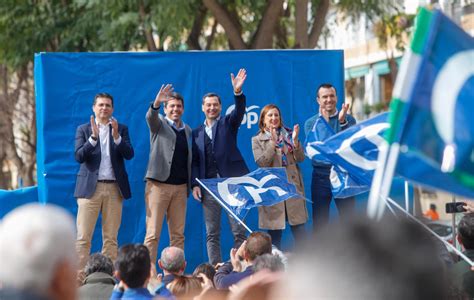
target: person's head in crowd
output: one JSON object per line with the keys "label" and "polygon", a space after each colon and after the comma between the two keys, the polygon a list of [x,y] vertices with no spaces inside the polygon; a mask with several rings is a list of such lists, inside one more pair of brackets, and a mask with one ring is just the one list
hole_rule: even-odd
{"label": "person's head in crowd", "polygon": [[474,213],[467,213],[469,214],[465,214],[461,220],[458,225],[458,233],[457,238],[459,242],[466,250],[470,250],[474,249]]}
{"label": "person's head in crowd", "polygon": [[129,244],[123,246],[119,249],[117,258],[115,263],[116,275],[126,286],[126,288],[138,288],[145,287],[150,276],[150,256],[148,248],[141,244]]}
{"label": "person's head in crowd", "polygon": [[214,276],[216,272],[215,268],[210,264],[208,263],[201,263],[201,264],[197,266],[193,272],[192,276],[196,276],[202,273],[202,274],[206,275],[206,277],[210,279],[211,282],[213,282]]}
{"label": "person's head in crowd", "polygon": [[196,296],[200,294],[202,290],[202,279],[197,277],[191,276],[176,276],[174,280],[167,286],[168,290],[179,300],[186,299],[192,299]]}
{"label": "person's head in crowd", "polygon": [[285,267],[280,257],[276,255],[270,254],[265,254],[258,256],[254,261],[253,266],[254,272],[258,272],[262,270],[266,269],[272,272],[284,271]]}
{"label": "person's head in crowd", "polygon": [[95,253],[90,256],[90,257],[84,268],[85,277],[86,276],[98,272],[105,273],[112,276],[114,271],[113,264],[110,258],[100,253]]}
{"label": "person's head in crowd", "polygon": [[447,287],[445,268],[441,261],[432,236],[421,226],[402,218],[398,219],[385,219],[379,222],[363,218],[359,218],[322,229],[314,239],[309,240],[304,248],[294,254],[290,260],[289,266],[284,285],[273,294],[273,299],[293,300],[298,299],[402,299],[406,300],[425,299],[446,299]]}
{"label": "person's head in crowd", "polygon": [[265,254],[272,254],[272,244],[271,237],[268,233],[257,231],[259,232],[254,232],[249,235],[246,241],[244,252],[244,259],[248,262],[252,263],[258,256]]}
{"label": "person's head in crowd", "polygon": [[9,290],[18,292],[22,291],[43,296],[50,299],[76,299],[76,291],[77,258],[75,248],[75,227],[72,217],[62,208],[51,205],[29,204],[18,207],[10,212],[0,222],[0,282],[4,291]]}
{"label": "person's head in crowd", "polygon": [[166,248],[162,250],[160,259],[158,261],[159,267],[163,270],[165,274],[169,273],[177,275],[182,275],[186,267],[186,262],[184,252],[181,248],[171,246]]}

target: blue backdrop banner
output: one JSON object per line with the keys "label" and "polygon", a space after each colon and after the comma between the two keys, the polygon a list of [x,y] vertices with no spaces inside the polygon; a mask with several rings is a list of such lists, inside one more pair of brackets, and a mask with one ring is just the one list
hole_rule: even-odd
{"label": "blue backdrop banner", "polygon": [[7,213],[19,206],[29,203],[34,202],[38,202],[38,189],[36,185],[32,187],[28,187],[15,190],[0,190],[0,219],[4,217]]}
{"label": "blue backdrop banner", "polygon": [[[221,95],[224,115],[233,108],[233,93],[229,73],[237,74],[239,68],[245,68],[248,74],[243,90],[247,98],[247,111],[238,135],[238,144],[250,170],[256,169],[251,148],[251,137],[257,133],[260,108],[272,102],[281,108],[284,123],[288,126],[298,123],[302,126],[305,120],[319,111],[315,99],[316,88],[322,83],[327,82],[334,84],[338,92],[339,106],[344,99],[343,85],[344,81],[343,52],[307,50],[299,51],[262,51],[128,53],[127,53],[40,53],[35,56],[35,78],[38,138],[37,146],[38,174],[38,196],[40,202],[54,203],[67,208],[74,217],[77,212],[77,205],[73,193],[79,164],[74,160],[74,140],[76,127],[89,121],[94,95],[99,92],[109,92],[114,98],[114,117],[120,122],[128,125],[131,141],[135,150],[135,157],[126,163],[132,190],[132,198],[124,202],[122,222],[119,234],[119,244],[143,242],[145,231],[144,178],[149,152],[149,134],[145,119],[145,113],[163,83],[172,83],[176,91],[184,96],[185,104],[184,121],[194,128],[205,120],[201,108],[202,95],[212,91]],[[208,260],[205,245],[205,229],[201,204],[189,197],[188,202],[185,236],[185,250],[190,270],[198,263]],[[224,258],[228,258],[229,249],[232,244],[227,218],[223,218],[222,250]],[[308,159],[302,165],[306,194],[310,196],[311,165]],[[93,239],[92,251],[99,251],[101,245],[100,218]],[[246,219],[246,224],[254,230],[258,230],[256,210],[251,210]],[[164,225],[159,247],[160,251],[169,243],[166,224]]]}

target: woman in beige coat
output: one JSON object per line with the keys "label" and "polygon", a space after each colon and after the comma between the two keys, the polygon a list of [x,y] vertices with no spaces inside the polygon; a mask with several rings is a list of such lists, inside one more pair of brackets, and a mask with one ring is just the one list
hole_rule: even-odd
{"label": "woman in beige coat", "polygon": [[283,229],[285,229],[286,219],[289,223],[295,240],[304,236],[304,225],[307,221],[308,217],[304,195],[304,189],[302,175],[297,163],[303,161],[305,158],[302,146],[298,139],[299,127],[297,123],[292,130],[283,126],[280,110],[276,105],[271,104],[264,106],[261,112],[259,122],[259,131],[257,135],[252,138],[252,148],[255,161],[259,167],[285,167],[289,181],[295,185],[302,197],[290,199],[272,206],[262,207],[258,207],[259,217],[259,229],[267,229],[272,238],[272,243],[280,249]]}

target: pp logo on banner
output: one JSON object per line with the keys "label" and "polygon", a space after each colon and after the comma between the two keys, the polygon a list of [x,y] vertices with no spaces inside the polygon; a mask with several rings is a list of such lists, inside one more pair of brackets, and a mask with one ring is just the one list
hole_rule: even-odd
{"label": "pp logo on banner", "polygon": [[[257,109],[261,108],[257,105],[253,105],[249,107],[246,107],[246,114],[245,114],[241,124],[243,125],[246,124],[247,129],[251,129],[252,125],[254,125],[258,123],[258,114]],[[226,111],[226,115],[230,114],[234,109],[236,105],[231,105]]]}
{"label": "pp logo on banner", "polygon": [[275,191],[279,197],[289,194],[278,186],[271,185],[267,187],[265,187],[268,181],[280,178],[272,174],[271,174],[265,176],[259,180],[255,178],[247,176],[237,177],[233,177],[229,178],[224,181],[217,184],[218,192],[220,196],[225,202],[231,206],[237,207],[244,206],[246,200],[240,200],[235,197],[229,190],[229,184],[239,185],[248,184],[254,186],[243,186],[250,195],[254,202],[257,204],[263,201],[260,194],[262,194],[270,190]]}

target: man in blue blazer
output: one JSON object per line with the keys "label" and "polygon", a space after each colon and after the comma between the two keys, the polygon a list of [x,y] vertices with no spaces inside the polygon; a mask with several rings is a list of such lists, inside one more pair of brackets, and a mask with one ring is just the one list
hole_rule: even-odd
{"label": "man in blue blazer", "polygon": [[90,122],[79,126],[76,131],[75,144],[75,160],[81,164],[77,177],[74,195],[77,199],[78,204],[76,249],[79,256],[79,269],[83,269],[89,257],[92,236],[99,213],[102,212],[102,228],[103,242],[102,253],[115,261],[117,254],[117,236],[121,221],[122,211],[122,201],[131,197],[130,187],[124,163],[124,158],[129,160],[135,155],[130,140],[127,126],[120,124],[112,117],[113,109],[113,97],[106,93],[100,93],[95,96],[92,108],[95,115],[90,117]]}
{"label": "man in blue blazer", "polygon": [[[202,101],[202,109],[206,118],[203,124],[192,131],[192,179],[193,195],[195,199],[202,202],[206,227],[206,238],[209,261],[213,266],[222,261],[220,242],[221,207],[211,195],[201,189],[195,178],[238,177],[247,174],[249,170],[237,146],[237,133],[244,116],[246,107],[246,99],[242,91],[242,86],[246,78],[246,73],[245,69],[240,69],[236,77],[231,73],[231,79],[234,92],[235,108],[231,113],[225,116],[221,116],[222,107],[220,97],[214,93],[205,94]],[[228,216],[234,238],[234,248],[238,248],[246,238],[245,228],[229,215]]]}

